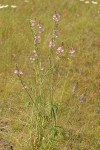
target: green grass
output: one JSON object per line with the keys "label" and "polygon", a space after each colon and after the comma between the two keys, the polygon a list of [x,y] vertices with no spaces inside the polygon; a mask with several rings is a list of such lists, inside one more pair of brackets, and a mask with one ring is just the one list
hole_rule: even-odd
{"label": "green grass", "polygon": [[[31,29],[30,31],[29,19],[35,19],[40,20],[43,25],[45,29],[41,43],[40,48],[40,53],[43,59],[43,66],[46,67],[47,63],[48,47],[48,43],[51,39],[51,35],[52,31],[54,25],[52,20],[52,16],[55,11],[59,12],[61,16],[61,20],[59,24],[60,39],[58,41],[59,45],[62,40],[64,43],[65,51],[64,55],[61,59],[59,70],[59,76],[55,76],[55,89],[54,93],[55,101],[59,103],[58,120],[58,125],[63,127],[66,132],[66,136],[65,139],[58,137],[51,148],[47,149],[54,150],[99,150],[100,146],[100,122],[99,118],[100,114],[100,20],[100,4],[99,0],[98,1],[98,5],[89,4],[85,4],[77,0],[43,0],[41,3],[41,0],[30,0],[28,4],[20,0],[15,1],[11,0],[1,0],[0,3],[12,5],[13,4],[17,5],[17,9],[11,9],[10,7],[2,9],[0,9],[0,120],[3,122],[7,121],[7,128],[4,124],[5,129],[4,131],[0,131],[0,135],[12,142],[14,146],[14,150],[31,150],[31,138],[30,140],[32,130],[34,131],[34,117],[32,123],[32,107],[33,106],[29,105],[30,100],[26,93],[22,89],[20,82],[14,73],[16,62],[24,73],[23,77],[28,86],[31,87],[34,83],[35,78],[34,73],[31,66],[29,61],[29,57],[30,53],[33,48],[33,39]],[[71,57],[72,63],[67,80],[65,77],[65,72],[67,71],[69,64],[69,51],[71,47],[74,47],[76,51],[75,57]],[[72,86],[77,83],[77,85],[75,93],[72,92]],[[85,96],[83,102],[80,102],[80,96],[85,93]],[[62,88],[65,82],[62,99],[58,100],[60,96],[61,98]],[[33,89],[31,89],[30,91],[33,97],[34,96]]]}

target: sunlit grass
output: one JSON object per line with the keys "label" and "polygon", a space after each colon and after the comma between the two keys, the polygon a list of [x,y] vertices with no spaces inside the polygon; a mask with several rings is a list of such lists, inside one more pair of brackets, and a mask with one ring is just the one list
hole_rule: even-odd
{"label": "sunlit grass", "polygon": [[[14,71],[17,63],[24,74],[24,79],[28,87],[32,87],[30,90],[31,93],[34,97],[34,89],[33,85],[35,78],[34,73],[30,64],[29,59],[30,53],[33,48],[33,39],[29,23],[29,19],[35,19],[40,20],[43,25],[45,29],[41,43],[40,48],[41,54],[43,59],[43,63],[44,67],[47,67],[46,57],[48,56],[48,43],[51,39],[51,34],[53,27],[52,15],[55,11],[59,12],[61,16],[61,20],[59,24],[59,29],[60,35],[59,46],[61,41],[63,41],[65,50],[63,58],[61,60],[59,68],[59,72],[58,76],[55,72],[55,97],[57,102],[60,96],[58,118],[58,124],[64,128],[66,132],[66,139],[58,138],[56,141],[54,146],[50,149],[57,150],[79,150],[98,150],[100,146],[99,139],[100,126],[99,116],[100,110],[99,106],[100,88],[99,86],[100,82],[100,73],[99,69],[100,65],[100,14],[100,2],[97,0],[98,4],[94,5],[92,3],[86,4],[83,2],[76,0],[65,1],[59,0],[58,1],[50,0],[51,1],[43,0],[41,3],[41,0],[30,0],[27,3],[19,0],[15,1],[11,0],[1,0],[0,3],[2,5],[9,5],[9,7],[0,9],[0,77],[0,119],[4,121],[7,120],[9,130],[5,132],[6,131],[0,131],[0,135],[12,142],[15,150],[27,150],[32,149],[31,144],[30,137],[32,129],[34,129],[31,119],[32,119],[30,115],[32,111],[32,107],[29,102],[30,102],[29,98],[23,89],[18,78],[14,75]],[[69,61],[69,57],[72,61],[72,65],[70,68],[69,73],[67,79],[64,74],[68,71]],[[70,57],[69,52],[72,46],[75,50],[75,57]],[[85,93],[84,99],[80,102],[80,96]],[[75,92],[72,91],[72,88],[75,84],[76,86]],[[65,85],[63,89],[63,94],[61,99],[62,88],[65,81]],[[18,6],[14,9],[10,7],[12,5]]]}

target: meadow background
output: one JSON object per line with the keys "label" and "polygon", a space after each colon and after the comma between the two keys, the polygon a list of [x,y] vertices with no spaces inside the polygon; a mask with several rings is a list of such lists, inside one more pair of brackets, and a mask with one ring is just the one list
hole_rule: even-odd
{"label": "meadow background", "polygon": [[[34,82],[34,72],[32,71],[32,67],[29,61],[30,52],[32,51],[33,47],[33,40],[32,33],[30,27],[29,20],[35,18],[38,20],[40,20],[45,30],[42,35],[42,39],[40,47],[40,53],[42,57],[43,65],[44,69],[46,66],[46,60],[48,53],[48,43],[51,39],[51,35],[54,24],[52,16],[55,10],[60,13],[61,17],[59,24],[59,28],[60,38],[58,41],[59,45],[62,40],[64,43],[64,47],[65,51],[63,56],[60,61],[59,76],[55,77],[55,96],[57,100],[59,98],[65,80],[66,80],[63,97],[59,103],[58,124],[63,127],[66,132],[66,138],[57,139],[51,150],[99,150],[100,148],[100,79],[100,1],[96,4],[91,3],[91,0],[87,3],[77,0],[30,0],[26,1],[22,0],[0,0],[0,5],[9,5],[9,7],[0,9],[0,138],[2,137],[4,143],[4,139],[12,143],[15,150],[30,150],[30,127],[32,130],[31,117],[30,115],[31,111],[31,107],[29,104],[29,99],[27,95],[23,89],[17,77],[14,73],[15,68],[17,63],[23,72],[23,77],[32,94],[32,82]],[[65,73],[68,69],[69,60],[70,58],[72,62],[72,66],[69,71],[67,79],[65,77]],[[69,51],[72,46],[75,50],[75,56],[73,57],[69,56]],[[16,8],[11,8],[10,5],[16,5]],[[73,93],[73,86],[77,87]],[[2,140],[0,140],[1,144],[2,146]]]}

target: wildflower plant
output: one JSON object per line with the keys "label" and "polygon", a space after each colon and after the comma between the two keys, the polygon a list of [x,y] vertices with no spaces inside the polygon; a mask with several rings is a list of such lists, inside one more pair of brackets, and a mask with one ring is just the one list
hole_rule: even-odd
{"label": "wildflower plant", "polygon": [[[54,27],[51,40],[47,42],[49,43],[48,44],[49,54],[47,60],[49,64],[49,65],[46,71],[44,69],[42,66],[42,61],[41,57],[39,53],[39,45],[41,42],[41,35],[44,30],[44,29],[39,20],[37,23],[36,19],[32,20],[30,20],[30,25],[33,35],[33,39],[34,45],[32,53],[31,51],[30,62],[31,62],[35,72],[35,86],[34,84],[35,89],[34,93],[34,97],[32,97],[30,93],[26,87],[27,87],[24,82],[22,78],[22,74],[24,75],[20,69],[16,66],[15,74],[17,74],[19,79],[20,80],[22,85],[25,90],[31,101],[32,107],[32,118],[33,118],[35,117],[35,121],[33,123],[33,119],[32,120],[32,124],[34,124],[34,129],[31,129],[30,136],[30,137],[32,140],[32,148],[36,150],[37,149],[47,149],[53,146],[53,143],[57,137],[57,136],[62,135],[64,136],[64,129],[57,124],[57,116],[59,108],[57,103],[54,98],[54,79],[55,63],[59,63],[58,59],[55,62],[55,57],[58,58],[62,57],[61,56],[64,52],[64,45],[62,41],[58,47],[57,44],[57,40],[59,37],[58,30],[58,26],[60,18],[60,14],[56,12],[55,12],[53,16],[54,23]],[[47,83],[47,92],[45,92],[45,86]]]}

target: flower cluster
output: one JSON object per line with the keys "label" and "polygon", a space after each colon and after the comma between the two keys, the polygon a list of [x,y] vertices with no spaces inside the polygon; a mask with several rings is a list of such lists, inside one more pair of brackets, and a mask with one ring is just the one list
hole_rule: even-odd
{"label": "flower cluster", "polygon": [[36,60],[38,56],[36,52],[36,50],[33,50],[30,58],[31,62],[35,61]]}
{"label": "flower cluster", "polygon": [[53,38],[56,39],[58,38],[58,30],[55,28],[53,31]]}
{"label": "flower cluster", "polygon": [[40,35],[36,34],[35,36],[34,34],[34,43],[37,44],[35,43],[40,43]]}
{"label": "flower cluster", "polygon": [[[37,52],[38,47],[37,47],[40,42],[40,32],[41,34],[44,30],[44,29],[41,24],[40,21],[37,23],[36,24],[36,19],[32,20],[30,20],[31,25],[32,29],[33,31],[34,29],[34,49],[31,54],[30,59],[31,62],[35,61],[38,57]],[[48,46],[50,47],[48,48],[56,49],[55,54],[56,52],[57,56],[61,55],[64,51],[63,41],[60,47],[56,48],[56,40],[58,37],[58,29],[57,27],[59,26],[56,26],[56,23],[53,31],[53,37],[51,41],[50,41]],[[53,16],[53,20],[56,22],[58,22],[60,18],[60,17],[59,13],[55,12]],[[14,73],[18,75],[22,75],[24,73],[20,70],[16,69]],[[76,50],[71,49],[69,53],[72,55],[74,55],[75,51]]]}
{"label": "flower cluster", "polygon": [[41,33],[45,30],[44,29],[40,23],[38,23],[37,27],[38,25],[38,32]]}
{"label": "flower cluster", "polygon": [[[44,31],[44,27],[43,29],[41,22],[40,24],[40,20],[38,24],[36,23],[36,19],[34,20],[30,20],[31,25],[32,29],[32,30],[36,30],[38,34],[39,33],[42,33]],[[36,28],[37,26],[37,30]]]}
{"label": "flower cluster", "polygon": [[[58,24],[55,24],[55,26],[53,32],[53,37],[51,41],[50,41],[48,46],[50,47],[48,48],[54,48],[52,49],[56,48],[56,43],[55,45],[56,41],[57,37],[58,39]],[[56,54],[59,55],[63,53],[64,52],[63,41],[61,45],[61,46],[56,49]],[[56,22],[58,22],[60,18],[60,17],[59,13],[55,12],[53,16],[53,20]]]}
{"label": "flower cluster", "polygon": [[44,29],[40,23],[40,20],[38,24],[36,23],[36,19],[34,20],[30,20],[31,26],[31,28],[34,32],[34,44],[36,44],[40,43],[40,32],[41,34],[44,30]]}
{"label": "flower cluster", "polygon": [[34,27],[36,26],[36,20],[30,20],[31,26],[34,31]]}
{"label": "flower cluster", "polygon": [[17,69],[13,72],[17,75],[23,75],[23,72],[20,70]]}
{"label": "flower cluster", "polygon": [[56,53],[58,54],[58,55],[63,53],[64,51],[63,42],[60,47],[59,46]]}
{"label": "flower cluster", "polygon": [[49,48],[55,48],[55,43],[52,38],[52,41],[49,42]]}
{"label": "flower cluster", "polygon": [[58,22],[60,19],[60,14],[56,12],[55,12],[53,16],[53,20],[56,22]]}

